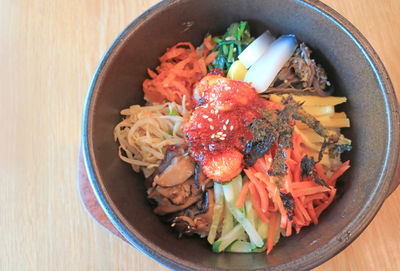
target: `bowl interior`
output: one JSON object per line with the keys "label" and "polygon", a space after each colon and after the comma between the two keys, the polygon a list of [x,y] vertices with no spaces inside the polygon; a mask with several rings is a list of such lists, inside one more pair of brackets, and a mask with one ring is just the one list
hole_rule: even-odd
{"label": "bowl interior", "polygon": [[[188,0],[165,3],[142,16],[124,32],[108,55],[96,78],[89,108],[87,128],[87,139],[93,173],[92,180],[96,189],[102,194],[107,210],[117,217],[118,226],[129,240],[135,242],[143,250],[169,266],[187,268],[244,269],[248,270],[272,267],[279,269],[294,268],[295,264],[301,264],[308,257],[313,257],[315,261],[308,261],[308,267],[327,259],[327,245],[345,244],[354,233],[345,229],[354,224],[356,218],[364,215],[366,211],[364,207],[375,197],[380,187],[388,151],[388,143],[390,139],[390,121],[386,95],[377,78],[376,72],[362,50],[342,27],[318,10],[303,2],[291,0],[214,1],[204,0],[200,1]],[[304,228],[300,234],[282,239],[269,256],[263,254],[214,254],[206,242],[197,238],[183,238],[179,241],[175,234],[152,213],[152,209],[146,202],[142,176],[133,172],[130,167],[119,159],[117,151],[118,146],[113,140],[113,127],[122,119],[118,111],[133,104],[144,104],[141,83],[146,77],[146,67],[154,68],[158,63],[158,57],[169,47],[180,41],[189,41],[198,46],[206,33],[222,34],[229,24],[240,20],[249,20],[253,34],[257,35],[268,29],[277,34],[295,33],[299,41],[305,41],[313,50],[314,56],[327,70],[329,79],[337,89],[335,95],[345,95],[349,102],[340,109],[347,112],[351,120],[352,128],[344,130],[345,135],[353,140],[353,150],[343,158],[351,160],[352,169],[344,176],[342,196],[331,205],[322,215],[318,225]],[[339,251],[332,251],[328,253],[331,257]]]}

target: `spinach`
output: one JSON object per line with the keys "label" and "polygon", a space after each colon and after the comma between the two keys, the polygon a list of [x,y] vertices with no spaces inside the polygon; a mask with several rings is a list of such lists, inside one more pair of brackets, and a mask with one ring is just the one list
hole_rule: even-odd
{"label": "spinach", "polygon": [[227,29],[223,36],[218,36],[213,38],[213,41],[217,43],[215,48],[212,50],[218,52],[216,59],[208,67],[209,71],[219,68],[226,74],[233,62],[237,60],[240,54],[255,38],[251,37],[249,25],[245,20],[240,22],[232,23]]}

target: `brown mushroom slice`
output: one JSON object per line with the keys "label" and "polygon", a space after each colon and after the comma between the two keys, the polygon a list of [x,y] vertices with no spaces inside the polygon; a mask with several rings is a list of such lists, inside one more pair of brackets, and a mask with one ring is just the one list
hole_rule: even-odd
{"label": "brown mushroom slice", "polygon": [[179,145],[169,145],[168,147],[167,145],[167,150],[164,159],[159,166],[154,172],[154,173],[147,178],[146,178],[145,182],[145,186],[146,188],[150,188],[153,184],[154,178],[161,173],[170,166],[171,163],[174,158],[179,157],[184,155],[185,151],[184,147]]}
{"label": "brown mushroom slice", "polygon": [[153,185],[157,184],[161,186],[168,187],[178,185],[183,183],[194,174],[195,165],[194,160],[188,155],[183,156],[172,158],[171,164],[159,175],[155,176]]}
{"label": "brown mushroom slice", "polygon": [[[191,235],[195,233],[203,237],[207,236],[211,226],[214,208],[215,201],[214,200],[214,194],[212,188],[207,190],[208,195],[207,202],[202,202],[198,201],[195,205],[185,210],[184,214],[180,214],[173,219],[172,227],[181,234],[187,235]],[[206,210],[202,209],[207,206]],[[203,213],[201,212],[206,211]]]}
{"label": "brown mushroom slice", "polygon": [[165,187],[157,186],[156,189],[158,193],[167,198],[171,200],[173,204],[177,205],[181,205],[184,204],[187,199],[191,194],[191,184],[190,179],[189,179],[182,184],[171,187]]}
{"label": "brown mushroom slice", "polygon": [[184,204],[180,205],[174,205],[168,198],[164,198],[159,202],[157,207],[153,210],[155,214],[160,215],[165,215],[171,213],[177,212],[182,210],[197,202],[197,201],[201,199],[201,194],[197,194],[199,195],[193,195],[187,199],[187,200]]}
{"label": "brown mushroom slice", "polygon": [[215,203],[213,190],[209,189],[208,192],[208,207],[206,212],[202,214],[196,215],[194,218],[195,228],[197,232],[209,232],[211,224],[212,224],[212,220],[214,209],[214,205]]}

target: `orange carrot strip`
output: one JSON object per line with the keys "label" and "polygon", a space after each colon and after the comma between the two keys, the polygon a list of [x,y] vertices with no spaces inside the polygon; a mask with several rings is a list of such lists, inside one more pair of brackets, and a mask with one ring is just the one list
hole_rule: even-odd
{"label": "orange carrot strip", "polygon": [[281,215],[281,219],[280,228],[285,229],[287,226],[288,221],[288,217],[285,213],[285,215]]}
{"label": "orange carrot strip", "polygon": [[305,221],[303,216],[301,212],[297,209],[299,208],[295,208],[294,211],[295,216],[293,218],[294,224],[297,225],[301,225],[301,226],[305,225]]}
{"label": "orange carrot strip", "polygon": [[314,208],[311,202],[307,205],[307,209],[314,224],[318,224],[318,219],[315,212]]}
{"label": "orange carrot strip", "polygon": [[320,187],[319,185],[312,181],[304,181],[300,182],[297,182],[292,184],[292,189],[298,190],[301,189],[313,187]]}
{"label": "orange carrot strip", "polygon": [[336,195],[336,189],[331,189],[333,190],[329,192],[329,197],[324,203],[317,207],[315,209],[316,216],[319,217],[322,212],[331,204],[333,200],[335,195]]}
{"label": "orange carrot strip", "polygon": [[315,163],[315,167],[316,171],[321,178],[326,182],[328,181],[328,180],[322,167],[318,162],[316,165]]}
{"label": "orange carrot strip", "polygon": [[297,207],[301,213],[307,221],[311,221],[311,218],[307,211],[301,202],[298,198],[294,197],[295,205],[296,206],[295,211]]}
{"label": "orange carrot strip", "polygon": [[[300,165],[298,165],[295,167],[294,174],[294,178],[293,178],[295,183],[299,183],[301,180],[301,170]],[[293,186],[292,187],[293,189]]]}
{"label": "orange carrot strip", "polygon": [[262,173],[267,174],[267,173],[270,168],[271,167],[267,165],[265,161],[265,159],[261,158],[256,161],[256,162],[253,166],[254,169],[258,172]]}
{"label": "orange carrot strip", "polygon": [[251,169],[247,169],[249,170],[244,170],[246,174],[249,178],[252,183],[254,183],[255,186],[260,196],[261,202],[261,208],[262,212],[267,212],[268,208],[268,195],[265,189],[261,184],[261,183],[258,179],[253,173]]}
{"label": "orange carrot strip", "polygon": [[248,181],[244,183],[241,191],[236,202],[236,205],[238,208],[242,208],[243,205],[247,194],[248,192],[248,186],[249,182]]}
{"label": "orange carrot strip", "polygon": [[292,221],[288,221],[286,231],[286,237],[288,237],[292,235],[292,223],[293,223]]}
{"label": "orange carrot strip", "polygon": [[348,160],[342,164],[333,174],[329,179],[327,183],[329,184],[327,185],[335,186],[337,178],[339,178],[349,167],[350,169],[350,164],[349,166],[350,161]]}
{"label": "orange carrot strip", "polygon": [[322,192],[325,192],[330,191],[330,188],[325,187],[321,186],[316,186],[318,187],[307,187],[298,189],[294,189],[293,187],[292,194],[295,197],[310,195]]}
{"label": "orange carrot strip", "polygon": [[250,182],[248,186],[250,195],[250,199],[252,203],[252,205],[257,214],[261,220],[267,223],[269,223],[269,220],[261,210],[260,205],[260,199],[256,189],[254,183]]}
{"label": "orange carrot strip", "polygon": [[284,185],[287,191],[287,193],[291,193],[292,191],[292,172],[289,170],[287,174],[284,177]]}
{"label": "orange carrot strip", "polygon": [[315,200],[325,200],[325,202],[328,198],[328,196],[324,193],[317,193],[319,194],[310,195],[306,197],[304,202],[306,206],[309,202],[313,202]]}
{"label": "orange carrot strip", "polygon": [[273,247],[274,238],[276,225],[277,219],[277,214],[275,213],[274,212],[271,216],[271,221],[269,227],[268,235],[267,240],[267,255],[269,254]]}

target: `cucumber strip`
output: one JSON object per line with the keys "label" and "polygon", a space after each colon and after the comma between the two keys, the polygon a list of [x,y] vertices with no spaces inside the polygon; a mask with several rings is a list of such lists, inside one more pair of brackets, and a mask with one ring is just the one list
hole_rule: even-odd
{"label": "cucumber strip", "polygon": [[223,187],[225,197],[227,205],[229,210],[237,221],[241,224],[249,236],[251,242],[253,242],[257,247],[261,247],[265,244],[264,243],[260,236],[253,225],[250,222],[240,210],[236,207],[235,202],[233,197],[234,193],[234,188],[232,182],[231,184],[225,185]]}
{"label": "cucumber strip", "polygon": [[252,252],[252,248],[250,242],[243,241],[237,240],[236,241],[231,244],[231,245],[227,247],[226,251],[230,252],[243,253],[248,253]]}
{"label": "cucumber strip", "polygon": [[232,230],[215,242],[214,241],[213,247],[213,251],[219,253],[225,250],[230,244],[236,240],[237,240],[238,234],[239,236],[242,230],[243,232],[243,226],[242,228],[241,224],[237,224]]}
{"label": "cucumber strip", "polygon": [[249,198],[247,197],[244,204],[246,211],[247,217],[251,224],[253,224],[256,228],[257,226],[257,216],[252,206],[252,204]]}
{"label": "cucumber strip", "polygon": [[263,221],[260,220],[258,226],[257,230],[261,237],[261,238],[266,239],[267,239],[268,235],[269,227],[269,223],[267,223]]}
{"label": "cucumber strip", "polygon": [[223,236],[225,235],[234,228],[234,219],[229,209],[228,209],[226,204],[225,203],[224,214],[224,218],[222,223],[222,227],[221,236]]}
{"label": "cucumber strip", "polygon": [[212,223],[210,229],[207,239],[210,244],[213,244],[215,240],[219,224],[224,208],[224,196],[222,186],[219,184],[215,183],[214,186],[215,203],[213,211]]}
{"label": "cucumber strip", "polygon": [[260,248],[254,248],[253,247],[252,252],[265,252],[267,248],[267,239],[264,239],[264,246]]}

